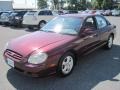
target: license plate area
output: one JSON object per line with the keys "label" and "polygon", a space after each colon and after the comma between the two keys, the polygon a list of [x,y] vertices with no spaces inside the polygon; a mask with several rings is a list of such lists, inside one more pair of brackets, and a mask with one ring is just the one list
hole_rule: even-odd
{"label": "license plate area", "polygon": [[14,61],[8,58],[7,59],[7,64],[12,67],[14,67]]}

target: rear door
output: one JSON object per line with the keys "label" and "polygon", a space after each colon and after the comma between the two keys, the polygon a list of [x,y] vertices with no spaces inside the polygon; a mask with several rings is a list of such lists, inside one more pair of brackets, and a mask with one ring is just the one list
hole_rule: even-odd
{"label": "rear door", "polygon": [[48,22],[52,19],[54,18],[54,17],[51,11],[49,10],[43,10],[45,11],[40,11],[38,15],[38,20],[41,20],[39,22],[43,20],[44,21]]}
{"label": "rear door", "polygon": [[37,13],[38,15],[37,11],[30,11],[26,13],[23,17],[23,24],[33,25],[36,24],[37,18]]}
{"label": "rear door", "polygon": [[107,40],[109,35],[109,30],[111,29],[111,25],[110,24],[104,17],[100,16],[97,16],[95,17],[96,19],[99,30],[100,34],[100,41],[103,42]]}

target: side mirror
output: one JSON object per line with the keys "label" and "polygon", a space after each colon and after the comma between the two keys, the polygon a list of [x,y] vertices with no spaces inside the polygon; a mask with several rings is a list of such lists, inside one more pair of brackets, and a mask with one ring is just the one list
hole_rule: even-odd
{"label": "side mirror", "polygon": [[85,27],[83,28],[82,28],[81,32],[81,36],[84,37],[90,35],[94,33],[95,28],[91,27]]}

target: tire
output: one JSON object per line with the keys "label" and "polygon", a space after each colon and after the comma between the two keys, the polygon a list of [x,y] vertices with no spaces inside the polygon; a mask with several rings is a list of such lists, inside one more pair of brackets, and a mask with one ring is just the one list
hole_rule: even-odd
{"label": "tire", "polygon": [[111,49],[113,45],[113,41],[114,39],[113,35],[110,35],[107,41],[107,44],[105,45],[105,49]]}
{"label": "tire", "polygon": [[[65,54],[63,54],[65,55],[61,57],[58,64],[57,73],[60,77],[64,77],[70,75],[72,72],[74,68],[75,64],[75,55],[70,52],[69,52]],[[66,62],[66,60],[67,60],[67,61]]]}
{"label": "tire", "polygon": [[38,26],[38,29],[40,29],[47,23],[45,21],[41,21]]}
{"label": "tire", "polygon": [[29,31],[30,30],[33,30],[33,27],[32,26],[28,26]]}

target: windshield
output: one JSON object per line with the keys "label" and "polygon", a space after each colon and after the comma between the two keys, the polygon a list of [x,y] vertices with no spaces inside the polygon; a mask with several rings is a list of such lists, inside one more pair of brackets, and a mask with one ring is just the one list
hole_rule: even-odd
{"label": "windshield", "polygon": [[68,34],[77,35],[78,34],[81,23],[81,19],[80,18],[70,17],[58,17],[52,20],[41,29],[42,30],[46,32],[51,32],[64,34]]}

